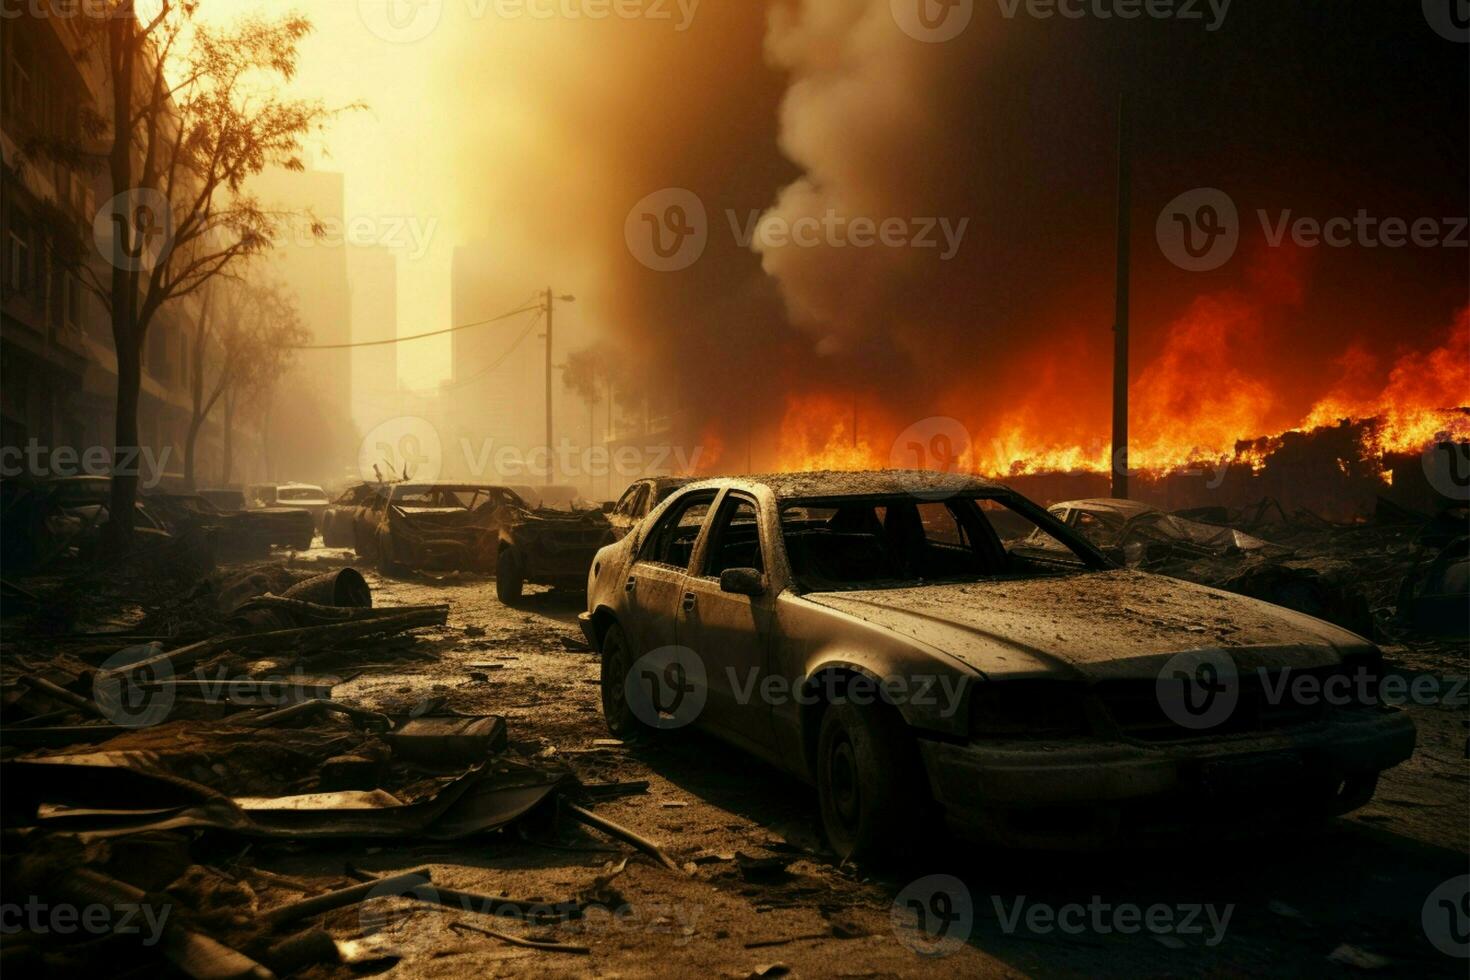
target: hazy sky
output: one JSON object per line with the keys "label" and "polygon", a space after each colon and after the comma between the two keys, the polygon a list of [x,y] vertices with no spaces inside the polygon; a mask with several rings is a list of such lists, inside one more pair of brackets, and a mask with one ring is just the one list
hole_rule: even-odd
{"label": "hazy sky", "polygon": [[[394,249],[399,257],[398,313],[401,336],[435,330],[449,326],[449,265],[454,243],[462,234],[448,162],[457,115],[474,106],[477,111],[494,112],[495,95],[467,95],[465,104],[443,98],[442,73],[453,32],[442,28],[410,43],[395,43],[374,32],[369,23],[385,26],[389,0],[319,0],[292,6],[277,0],[205,0],[201,14],[206,21],[228,21],[246,12],[275,17],[293,8],[308,15],[317,29],[301,46],[298,74],[289,93],[301,98],[318,98],[331,105],[365,104],[368,108],[344,114],[315,146],[313,166],[345,174],[347,218],[360,221],[367,234]],[[448,341],[433,338],[400,347],[400,371],[406,384],[429,385],[448,373]],[[416,4],[394,0],[409,12]]]}

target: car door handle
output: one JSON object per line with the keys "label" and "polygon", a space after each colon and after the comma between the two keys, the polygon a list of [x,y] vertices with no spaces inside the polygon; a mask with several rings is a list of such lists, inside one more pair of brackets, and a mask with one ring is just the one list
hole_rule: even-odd
{"label": "car door handle", "polygon": [[636,578],[631,576],[627,580],[624,587],[626,592],[631,593],[635,591],[636,585]]}
{"label": "car door handle", "polygon": [[687,612],[694,610],[697,599],[695,593],[691,592],[686,592],[683,597],[682,606],[683,610]]}

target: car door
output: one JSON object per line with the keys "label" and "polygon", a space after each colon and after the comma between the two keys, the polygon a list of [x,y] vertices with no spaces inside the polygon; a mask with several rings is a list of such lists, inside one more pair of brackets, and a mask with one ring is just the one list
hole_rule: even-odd
{"label": "car door", "polygon": [[708,696],[703,715],[706,724],[733,741],[755,747],[769,747],[774,739],[771,720],[772,706],[763,695],[761,684],[768,672],[775,622],[775,599],[768,588],[761,596],[750,596],[723,592],[719,578],[724,571],[736,568],[754,568],[765,577],[770,544],[761,525],[758,500],[744,492],[732,490],[723,496],[703,541],[694,573],[687,577],[680,599],[676,633],[680,644],[697,652],[707,670]]}
{"label": "car door", "polygon": [[623,587],[628,596],[630,640],[637,655],[679,644],[676,613],[697,541],[716,497],[717,490],[692,493],[674,502],[642,540],[634,562],[629,569]]}

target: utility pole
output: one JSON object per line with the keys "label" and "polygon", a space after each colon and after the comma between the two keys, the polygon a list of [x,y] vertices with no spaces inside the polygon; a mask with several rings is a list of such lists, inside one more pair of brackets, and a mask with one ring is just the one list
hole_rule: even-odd
{"label": "utility pole", "polygon": [[546,404],[545,409],[547,462],[546,483],[549,487],[554,481],[554,473],[555,469],[553,461],[554,443],[553,420],[553,330],[555,295],[549,286],[546,291],[545,374],[545,390]]}
{"label": "utility pole", "polygon": [[1129,493],[1129,380],[1131,253],[1131,178],[1132,136],[1128,102],[1125,94],[1119,102],[1117,227],[1113,387],[1112,448],[1112,497],[1125,499]]}
{"label": "utility pole", "polygon": [[555,476],[554,457],[553,398],[553,344],[554,306],[557,300],[568,303],[576,301],[573,295],[556,296],[550,286],[545,290],[545,304],[544,311],[546,316],[545,349],[545,387],[546,404],[545,409],[547,462],[546,485],[553,485]]}

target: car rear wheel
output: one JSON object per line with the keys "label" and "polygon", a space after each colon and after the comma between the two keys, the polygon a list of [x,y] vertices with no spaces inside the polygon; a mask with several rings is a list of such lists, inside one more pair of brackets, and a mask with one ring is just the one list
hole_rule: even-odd
{"label": "car rear wheel", "polygon": [[896,709],[882,703],[865,706],[841,703],[829,706],[822,716],[817,753],[817,782],[822,819],[828,841],[840,859],[895,857],[914,848],[916,819],[927,801],[927,790],[914,739]]}
{"label": "car rear wheel", "polygon": [[612,624],[603,638],[601,652],[601,695],[603,712],[609,732],[620,738],[632,738],[652,730],[632,710],[626,694],[626,683],[633,664],[633,656],[625,633],[619,624]]}
{"label": "car rear wheel", "polygon": [[509,605],[516,603],[522,598],[524,583],[524,574],[520,561],[511,549],[501,549],[497,557],[496,572],[496,586],[497,596],[502,604]]}

